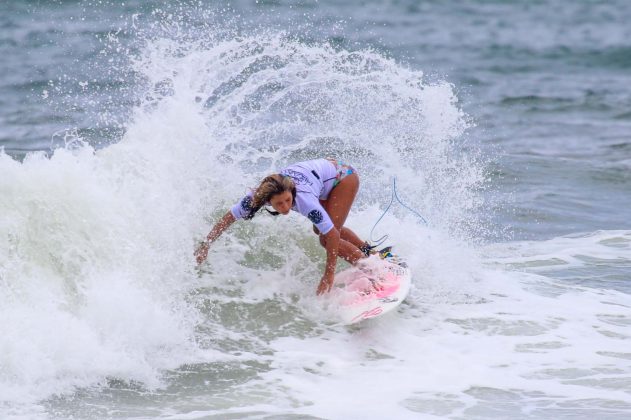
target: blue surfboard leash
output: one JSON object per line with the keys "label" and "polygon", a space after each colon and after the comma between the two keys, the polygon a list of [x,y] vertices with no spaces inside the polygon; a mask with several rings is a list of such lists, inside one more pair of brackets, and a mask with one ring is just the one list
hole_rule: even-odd
{"label": "blue surfboard leash", "polygon": [[369,238],[372,243],[373,241],[375,247],[381,245],[388,237],[388,235],[385,235],[376,240],[373,240],[373,234],[374,230],[377,225],[387,213],[395,200],[400,204],[406,209],[419,218],[419,219],[426,227],[428,224],[426,219],[417,211],[404,203],[399,197],[396,190],[396,177],[393,177],[392,184],[392,189],[391,200],[382,214],[374,224],[370,232]]}

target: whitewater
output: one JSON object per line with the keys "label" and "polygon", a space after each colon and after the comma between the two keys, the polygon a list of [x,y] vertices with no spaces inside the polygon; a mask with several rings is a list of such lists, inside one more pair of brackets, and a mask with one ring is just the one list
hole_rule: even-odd
{"label": "whitewater", "polygon": [[[248,34],[197,37],[147,36],[125,65],[141,80],[120,140],[100,146],[76,129],[57,133],[50,149],[28,153],[21,160],[4,151],[0,155],[0,412],[1,418],[398,418],[528,418],[628,418],[631,408],[631,299],[627,283],[630,264],[631,229],[601,229],[534,240],[512,238],[488,220],[498,202],[488,194],[493,188],[493,155],[468,134],[477,121],[462,109],[457,87],[372,48],[347,49],[327,42],[307,42],[283,31],[269,30]],[[307,220],[296,214],[275,218],[261,215],[251,222],[239,222],[211,247],[208,263],[197,268],[192,252],[216,220],[263,176],[296,161],[332,155],[352,163],[361,176],[361,188],[347,225],[366,239],[389,201],[395,176],[399,195],[429,222],[424,224],[411,212],[396,204],[375,228],[409,263],[413,277],[412,291],[396,312],[349,327],[337,325],[315,293],[325,258]]]}

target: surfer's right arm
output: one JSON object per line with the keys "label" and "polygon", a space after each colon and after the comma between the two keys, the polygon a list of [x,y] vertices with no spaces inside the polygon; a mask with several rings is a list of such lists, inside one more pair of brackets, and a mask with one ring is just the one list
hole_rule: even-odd
{"label": "surfer's right arm", "polygon": [[207,257],[208,252],[210,244],[215,241],[218,237],[236,221],[235,216],[229,210],[213,227],[207,236],[205,241],[203,241],[195,252],[196,259],[198,264],[201,264]]}
{"label": "surfer's right arm", "polygon": [[226,213],[219,222],[217,222],[207,236],[206,240],[201,244],[195,252],[196,259],[198,264],[201,264],[207,257],[209,246],[213,242],[229,227],[238,219],[251,218],[255,210],[251,207],[252,202],[253,192],[249,192]]}

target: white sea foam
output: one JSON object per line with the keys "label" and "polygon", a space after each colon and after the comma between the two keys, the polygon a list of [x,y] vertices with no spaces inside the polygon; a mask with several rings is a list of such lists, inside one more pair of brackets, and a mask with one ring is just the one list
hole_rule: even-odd
{"label": "white sea foam", "polygon": [[[138,382],[160,397],[161,387],[179,385],[164,379],[164,371],[189,363],[241,364],[224,377],[209,375],[207,382],[227,383],[254,368],[253,378],[225,390],[219,402],[203,382],[195,392],[159,406],[164,414],[194,417],[210,414],[295,413],[328,418],[414,418],[418,416],[507,417],[528,413],[544,418],[555,409],[588,409],[607,413],[608,407],[629,407],[628,294],[568,285],[539,274],[516,271],[514,264],[544,254],[546,260],[558,258],[564,238],[545,243],[505,244],[479,249],[469,241],[479,230],[476,216],[482,205],[478,190],[483,184],[483,167],[476,152],[463,153],[457,143],[468,125],[449,83],[426,84],[420,72],[407,69],[373,51],[350,52],[319,44],[308,45],[276,33],[218,41],[180,42],[161,38],[147,43],[133,65],[146,79],[147,92],[120,142],[98,152],[87,146],[57,150],[51,158],[33,154],[20,164],[0,154],[0,317],[0,393],[8,413],[41,413],[48,397],[82,387],[106,388],[108,379]],[[362,190],[347,225],[366,238],[389,197],[390,176],[398,176],[399,195],[431,221],[429,226],[420,225],[416,217],[396,205],[377,227],[409,262],[414,276],[413,291],[399,312],[350,328],[331,325],[314,293],[324,259],[308,222],[296,215],[278,218],[259,216],[251,223],[239,223],[211,248],[210,263],[197,273],[191,252],[219,215],[259,178],[291,161],[334,154],[353,163],[362,177]],[[581,254],[600,256],[602,242],[587,244]]]}

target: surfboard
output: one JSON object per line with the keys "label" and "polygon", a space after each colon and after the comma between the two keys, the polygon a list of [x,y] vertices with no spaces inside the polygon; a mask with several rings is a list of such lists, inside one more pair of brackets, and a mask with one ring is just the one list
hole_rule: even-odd
{"label": "surfboard", "polygon": [[382,259],[378,255],[374,255],[362,261],[359,265],[342,271],[336,274],[332,291],[336,315],[341,324],[350,325],[366,319],[377,317],[393,310],[405,299],[409,292],[411,284],[411,272],[406,263],[396,256]]}

